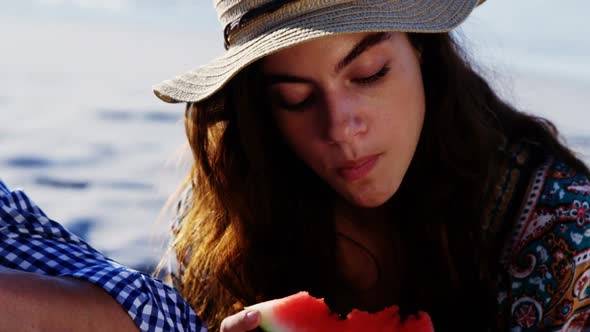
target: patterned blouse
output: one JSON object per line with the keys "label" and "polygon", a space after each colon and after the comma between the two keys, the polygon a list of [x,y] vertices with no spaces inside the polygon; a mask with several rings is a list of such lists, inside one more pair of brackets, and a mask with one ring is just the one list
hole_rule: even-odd
{"label": "patterned blouse", "polygon": [[[531,151],[520,146],[513,151],[513,159],[506,168],[504,179],[496,188],[496,201],[488,210],[489,221],[483,224],[484,230],[492,236],[500,234],[502,228],[508,229],[504,250],[500,261],[504,270],[498,278],[498,319],[500,330],[521,331],[589,331],[590,322],[590,176],[553,157],[535,155]],[[540,163],[533,163],[538,157],[542,158]],[[530,169],[529,164],[541,165]]]}

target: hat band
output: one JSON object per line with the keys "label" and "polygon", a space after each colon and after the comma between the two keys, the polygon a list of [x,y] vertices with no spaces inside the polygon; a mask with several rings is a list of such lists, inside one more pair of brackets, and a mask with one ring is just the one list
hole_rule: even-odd
{"label": "hat band", "polygon": [[224,46],[227,51],[231,45],[229,40],[232,33],[246,24],[252,20],[260,16],[265,14],[269,14],[275,12],[285,5],[296,2],[301,0],[272,0],[259,6],[251,9],[242,14],[239,18],[233,21],[226,25],[224,29]]}

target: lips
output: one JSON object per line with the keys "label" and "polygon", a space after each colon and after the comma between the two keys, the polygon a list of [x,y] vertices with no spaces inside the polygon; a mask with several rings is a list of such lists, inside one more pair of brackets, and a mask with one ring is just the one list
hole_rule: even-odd
{"label": "lips", "polygon": [[338,174],[346,180],[349,181],[354,181],[364,177],[373,169],[381,154],[377,154],[371,156],[359,159],[354,161],[348,162],[342,167],[337,168]]}

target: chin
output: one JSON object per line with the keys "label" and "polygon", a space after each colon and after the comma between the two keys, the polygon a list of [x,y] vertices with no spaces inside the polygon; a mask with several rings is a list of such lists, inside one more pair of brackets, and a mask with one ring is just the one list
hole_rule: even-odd
{"label": "chin", "polygon": [[395,181],[388,186],[377,188],[373,188],[366,190],[359,191],[353,192],[341,193],[350,203],[360,207],[373,208],[378,207],[384,204],[392,198],[399,188],[399,181]]}
{"label": "chin", "polygon": [[373,208],[378,207],[384,204],[393,196],[394,192],[389,193],[376,193],[356,195],[350,193],[346,196],[348,201],[352,204],[356,206],[367,208]]}
{"label": "chin", "polygon": [[366,208],[375,208],[380,206],[384,204],[388,201],[391,196],[390,196],[383,198],[379,197],[373,198],[375,197],[366,198],[364,197],[353,202],[355,205]]}

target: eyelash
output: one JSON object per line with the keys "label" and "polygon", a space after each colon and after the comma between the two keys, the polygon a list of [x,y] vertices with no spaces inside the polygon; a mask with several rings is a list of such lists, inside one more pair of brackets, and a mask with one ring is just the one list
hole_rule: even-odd
{"label": "eyelash", "polygon": [[383,77],[386,76],[390,69],[386,64],[384,67],[375,74],[368,77],[362,78],[357,79],[353,80],[354,82],[365,85],[365,84],[369,84],[373,83],[377,81]]}
{"label": "eyelash", "polygon": [[[390,69],[387,64],[376,73],[368,77],[354,79],[353,82],[363,85],[369,85],[376,82],[382,78],[386,76]],[[287,104],[283,102],[280,103],[282,108],[288,111],[294,112],[301,111],[310,104],[313,99],[313,94],[301,102],[293,105]]]}

